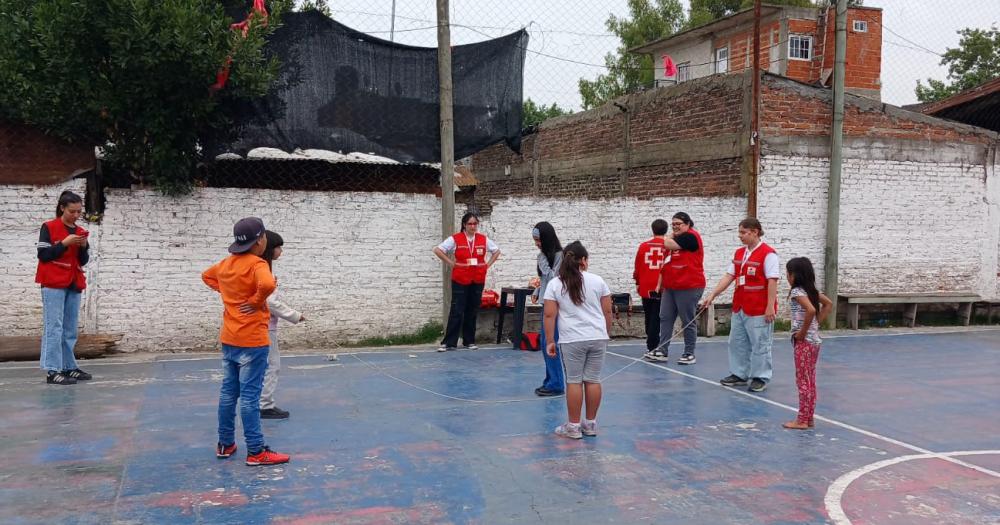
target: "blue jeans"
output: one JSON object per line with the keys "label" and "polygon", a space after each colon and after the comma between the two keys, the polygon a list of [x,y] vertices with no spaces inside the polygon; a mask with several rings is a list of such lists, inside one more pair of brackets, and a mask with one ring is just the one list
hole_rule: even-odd
{"label": "blue jeans", "polygon": [[78,367],[74,354],[74,349],[78,336],[78,324],[81,296],[81,292],[64,289],[41,287],[43,311],[43,334],[41,344],[40,368],[49,371],[59,372],[73,370]]}
{"label": "blue jeans", "polygon": [[747,380],[757,378],[769,383],[773,374],[772,363],[772,352],[773,322],[767,322],[764,316],[748,316],[741,311],[732,315],[729,343],[729,361],[731,374]]}
{"label": "blue jeans", "polygon": [[[546,370],[546,376],[542,386],[544,389],[560,393],[564,392],[564,376],[563,367],[561,361],[561,354],[558,343],[556,347],[557,352],[555,357],[550,357],[546,351],[547,342],[543,323],[539,335],[539,346],[544,358]],[[557,323],[554,336],[554,341],[558,342],[558,326]]]}
{"label": "blue jeans", "polygon": [[248,455],[258,454],[265,446],[260,421],[260,398],[264,375],[267,368],[268,346],[256,347],[239,347],[222,344],[223,355],[222,362],[224,376],[220,393],[218,413],[219,444],[228,445],[235,442],[235,417],[237,398],[240,402],[240,413]]}

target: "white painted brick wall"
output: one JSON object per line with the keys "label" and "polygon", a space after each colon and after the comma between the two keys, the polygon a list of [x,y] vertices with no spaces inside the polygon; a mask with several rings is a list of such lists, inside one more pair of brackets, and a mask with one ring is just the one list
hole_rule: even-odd
{"label": "white painted brick wall", "polygon": [[[370,336],[411,332],[440,316],[441,267],[430,251],[440,240],[439,199],[429,195],[306,192],[233,189],[199,189],[187,197],[167,198],[151,190],[109,190],[103,225],[90,225],[92,250],[82,321],[87,332],[124,333],[123,350],[165,350],[215,347],[221,315],[221,300],[199,280],[201,271],[226,256],[233,223],[242,216],[257,215],[286,239],[285,254],[275,267],[282,297],[310,319],[300,326],[282,325],[282,339],[288,348],[326,346]],[[996,167],[954,164],[923,164],[849,159],[845,161],[842,197],[841,289],[854,292],[973,291],[985,297],[1000,298],[1000,183]],[[481,227],[505,252],[490,274],[487,287],[522,286],[535,274],[536,249],[529,234],[534,224],[545,219],[555,226],[564,244],[580,239],[591,252],[592,270],[606,279],[613,290],[633,292],[632,263],[637,244],[650,236],[649,222],[686,210],[704,236],[708,287],[715,286],[738,243],[735,227],[745,214],[744,198],[675,198],[584,201],[511,197],[494,203],[492,214]],[[777,249],[783,262],[798,254],[810,257],[822,279],[828,163],[821,158],[765,156],[760,182],[760,216],[766,231],[765,240]],[[4,290],[3,335],[40,334],[41,305],[34,280],[36,230],[51,216],[58,195],[65,187],[83,193],[83,180],[52,187],[0,186],[0,286]],[[780,296],[788,291],[783,281]]]}
{"label": "white painted brick wall", "polygon": [[101,242],[99,304],[100,331],[125,334],[123,348],[154,350],[215,346],[222,311],[220,297],[204,285],[199,276],[204,269],[226,256],[234,222],[243,216],[256,215],[285,239],[284,255],[275,265],[280,294],[290,305],[302,311],[310,321],[296,326],[283,323],[281,339],[290,347],[318,347],[368,336],[411,332],[440,315],[440,272],[430,251],[439,238],[439,200],[432,195],[279,191],[209,188],[181,198],[166,198],[151,190],[109,190]]}
{"label": "white painted brick wall", "polygon": [[[498,290],[502,286],[525,286],[530,278],[536,276],[537,249],[531,237],[531,230],[538,221],[551,222],[564,246],[575,240],[580,240],[590,253],[590,270],[606,280],[613,292],[631,292],[635,301],[639,302],[632,276],[634,259],[639,243],[651,237],[650,223],[659,217],[669,221],[674,212],[685,211],[691,216],[703,237],[706,251],[705,268],[709,288],[713,287],[726,270],[726,264],[739,243],[736,233],[738,222],[745,216],[746,202],[745,198],[684,198],[679,197],[648,200],[626,199],[588,201],[512,198],[494,202],[492,214],[483,222],[483,232],[497,242],[504,254],[488,278],[487,285]],[[719,301],[728,301],[730,296],[726,295]]]}
{"label": "white painted brick wall", "polygon": [[[982,165],[940,164],[853,159],[845,159],[842,177],[840,235],[840,291],[866,293],[973,291],[984,297],[996,296],[995,284],[996,256],[989,256],[990,244],[982,239],[995,239],[1000,228],[988,202],[985,171]],[[813,261],[821,287],[822,283],[829,162],[825,159],[768,155],[763,161],[760,179],[759,215],[766,232],[765,240],[779,251],[783,262],[794,256],[807,256]],[[788,291],[783,282],[780,296]]]}
{"label": "white painted brick wall", "polygon": [[[83,196],[85,189],[85,180],[71,180],[64,184],[48,186],[0,185],[0,291],[0,295],[3,299],[0,311],[0,335],[17,336],[40,335],[42,330],[40,287],[34,281],[37,264],[37,254],[36,245],[41,225],[53,217],[60,192],[69,189]],[[87,229],[93,231],[95,226],[80,222]]]}

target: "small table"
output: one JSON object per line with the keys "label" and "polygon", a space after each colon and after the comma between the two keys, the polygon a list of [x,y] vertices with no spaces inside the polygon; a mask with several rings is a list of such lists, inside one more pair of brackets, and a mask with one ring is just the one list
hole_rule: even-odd
{"label": "small table", "polygon": [[[505,287],[501,289],[500,303],[498,313],[498,317],[496,343],[499,344],[502,338],[505,313],[513,311],[514,334],[511,338],[514,350],[520,347],[521,337],[523,330],[526,299],[534,292],[534,288]],[[514,307],[508,306],[507,300],[508,294],[514,294]]]}

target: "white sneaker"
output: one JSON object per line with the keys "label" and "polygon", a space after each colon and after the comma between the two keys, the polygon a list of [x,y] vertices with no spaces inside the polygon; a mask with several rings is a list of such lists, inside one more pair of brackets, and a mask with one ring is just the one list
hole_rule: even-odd
{"label": "white sneaker", "polygon": [[479,350],[479,349],[478,345],[474,344],[472,344],[464,347],[465,349],[470,350]]}
{"label": "white sneaker", "polygon": [[581,433],[585,436],[591,436],[589,437],[597,436],[597,426],[596,421],[590,425],[586,421],[582,421],[580,427]]}
{"label": "white sneaker", "polygon": [[691,365],[696,363],[696,357],[692,354],[684,354],[678,359],[677,363],[681,365]]}
{"label": "white sneaker", "polygon": [[644,355],[644,358],[649,361],[656,362],[661,362],[665,363],[668,362],[668,354],[661,350],[655,350]]}
{"label": "white sneaker", "polygon": [[573,439],[582,439],[583,435],[579,425],[576,425],[575,428],[571,427],[569,423],[565,423],[555,428],[554,432],[557,436]]}
{"label": "white sneaker", "polygon": [[439,352],[443,352],[455,350],[455,347],[450,347],[443,345],[442,345],[438,347],[437,351]]}

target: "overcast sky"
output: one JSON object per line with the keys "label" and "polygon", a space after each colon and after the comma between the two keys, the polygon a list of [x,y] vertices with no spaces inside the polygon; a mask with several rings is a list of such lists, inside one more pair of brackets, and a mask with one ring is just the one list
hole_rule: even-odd
{"label": "overcast sky", "polygon": [[[611,11],[622,15],[627,0],[451,0],[453,45],[478,41],[508,33],[524,27],[531,35],[525,69],[524,96],[543,103],[557,103],[564,108],[579,109],[580,101],[577,86],[578,78],[594,78],[605,71],[603,56],[617,47],[618,39],[608,33],[604,23]],[[918,79],[934,78],[943,80],[947,73],[938,54],[958,45],[957,30],[968,27],[987,29],[1000,24],[1000,0],[866,0],[864,5],[883,8],[883,101],[898,105],[916,103],[914,88]],[[436,44],[434,0],[397,0],[394,41],[433,48]],[[338,20],[356,29],[389,39],[393,0],[336,0],[329,2]]]}

